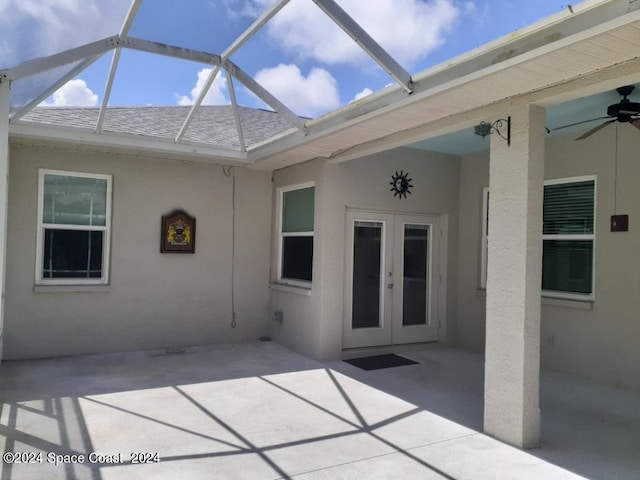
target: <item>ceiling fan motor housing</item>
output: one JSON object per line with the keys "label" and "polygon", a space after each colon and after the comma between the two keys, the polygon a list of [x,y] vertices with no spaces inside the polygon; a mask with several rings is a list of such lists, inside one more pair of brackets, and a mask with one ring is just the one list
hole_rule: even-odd
{"label": "ceiling fan motor housing", "polygon": [[632,120],[632,116],[640,114],[640,103],[632,102],[623,100],[623,101],[617,104],[610,105],[607,110],[607,114],[613,117],[617,117],[620,122],[627,122]]}
{"label": "ceiling fan motor housing", "polygon": [[640,103],[632,102],[627,98],[632,92],[634,90],[634,86],[625,86],[617,89],[618,93],[624,98],[620,102],[609,106],[607,110],[607,114],[612,117],[617,117],[618,122],[629,122],[634,119],[632,117],[640,114]]}

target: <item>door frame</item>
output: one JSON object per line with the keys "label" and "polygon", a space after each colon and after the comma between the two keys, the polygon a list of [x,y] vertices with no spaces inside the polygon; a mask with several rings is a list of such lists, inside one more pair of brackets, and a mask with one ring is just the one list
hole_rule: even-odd
{"label": "door frame", "polygon": [[[394,342],[393,333],[382,332],[381,327],[379,335],[373,335],[375,339],[369,346],[364,337],[372,337],[371,329],[362,329],[362,333],[352,329],[350,324],[353,298],[353,221],[359,220],[375,222],[380,222],[383,217],[385,231],[390,228],[394,229],[395,216],[414,217],[423,221],[428,224],[430,219],[438,220],[433,229],[431,241],[437,240],[438,245],[437,252],[431,252],[431,268],[435,270],[434,283],[429,294],[434,304],[433,308],[430,312],[430,322],[437,330],[437,341],[444,341],[447,337],[447,296],[448,214],[444,213],[437,214],[394,211],[346,207],[344,220],[345,230],[344,274],[343,331],[343,349],[391,345],[399,345],[408,343]],[[380,289],[384,288],[380,310],[383,314],[383,319],[388,318],[390,323],[389,328],[394,328],[391,321],[392,293],[386,287],[387,279],[382,277]],[[386,244],[385,236],[383,231],[382,261],[388,260],[393,263],[398,255],[397,250],[403,251],[397,248],[389,254],[385,254],[385,249],[390,247]],[[381,264],[383,272],[389,272],[388,265]],[[392,340],[386,340],[388,334]]]}

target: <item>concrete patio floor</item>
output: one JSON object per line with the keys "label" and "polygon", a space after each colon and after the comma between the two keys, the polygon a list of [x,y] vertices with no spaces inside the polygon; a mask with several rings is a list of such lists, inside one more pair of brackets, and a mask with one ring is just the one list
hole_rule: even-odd
{"label": "concrete patio floor", "polygon": [[[542,381],[542,447],[524,452],[481,434],[482,421],[483,356],[448,348],[430,348],[402,354],[421,364],[367,372],[342,362],[318,363],[272,343],[192,347],[183,353],[141,352],[2,363],[0,367],[0,439],[4,452],[34,452],[21,458],[34,464],[2,464],[1,479],[279,479],[441,479],[456,480],[543,479],[638,480],[640,473],[640,394],[595,385],[567,375],[544,373]],[[160,463],[131,464],[132,452],[158,453]],[[82,463],[75,462],[57,455],[85,455]],[[91,452],[111,457],[87,458]],[[62,459],[60,466],[48,462]]]}

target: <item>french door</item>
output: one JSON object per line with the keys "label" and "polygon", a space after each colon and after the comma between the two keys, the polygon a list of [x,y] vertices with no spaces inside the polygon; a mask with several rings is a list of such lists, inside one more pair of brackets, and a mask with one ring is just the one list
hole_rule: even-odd
{"label": "french door", "polygon": [[357,211],[347,211],[347,238],[344,327],[343,347],[347,348],[435,341],[438,339],[438,305],[440,281],[439,257],[440,239],[439,216],[410,215]]}

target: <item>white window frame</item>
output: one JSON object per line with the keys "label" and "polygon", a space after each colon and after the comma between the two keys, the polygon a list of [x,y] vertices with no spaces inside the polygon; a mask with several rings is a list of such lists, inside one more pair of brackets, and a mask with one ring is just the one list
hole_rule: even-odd
{"label": "white window frame", "polygon": [[[546,290],[542,290],[542,296],[546,297],[573,300],[591,301],[595,300],[596,256],[596,222],[597,200],[597,175],[589,175],[587,176],[581,176],[553,179],[544,181],[544,186],[575,183],[590,181],[594,181],[594,201],[593,232],[590,234],[574,234],[570,235],[550,234],[542,234],[542,240],[588,240],[593,242],[592,273],[592,285],[590,294],[579,294],[575,293]],[[489,187],[484,187],[482,191],[483,198],[482,219],[480,281],[480,289],[486,289],[488,257],[488,227]]]}
{"label": "white window frame", "polygon": [[[109,283],[110,252],[112,198],[112,175],[98,174],[70,171],[43,169],[39,169],[38,192],[37,233],[35,275],[36,285],[105,285]],[[107,181],[105,222],[104,226],[58,224],[48,224],[43,222],[44,210],[44,187],[45,175],[54,175],[98,179]],[[104,231],[102,259],[102,276],[98,278],[43,278],[44,234],[45,229],[73,230],[86,231]]]}
{"label": "white window frame", "polygon": [[480,289],[486,290],[487,279],[488,243],[488,219],[489,197],[489,187],[484,187],[482,191],[482,199],[483,197],[482,205],[481,252],[480,275]]}
{"label": "white window frame", "polygon": [[[315,196],[315,182],[307,182],[298,184],[277,188],[277,200],[278,222],[277,228],[278,236],[277,274],[277,283],[284,285],[288,285],[302,288],[311,289],[312,281],[307,281],[287,278],[282,276],[283,251],[284,237],[307,236],[314,237],[314,231],[305,232],[282,232],[283,222],[283,218],[284,194],[291,191],[300,190],[313,187]],[[315,210],[314,212],[314,229],[315,231]],[[312,267],[312,280],[313,278],[313,265]],[[315,209],[315,198],[314,199],[314,211]]]}
{"label": "white window frame", "polygon": [[542,290],[542,295],[546,297],[576,300],[586,300],[593,301],[595,298],[596,258],[596,233],[597,189],[597,177],[594,175],[580,176],[549,180],[545,181],[543,185],[557,185],[593,181],[594,183],[594,195],[593,200],[594,204],[593,221],[593,231],[589,234],[543,234],[543,240],[565,240],[569,241],[574,240],[582,240],[591,241],[593,245],[592,254],[592,271],[591,294],[583,294],[546,290]]}

